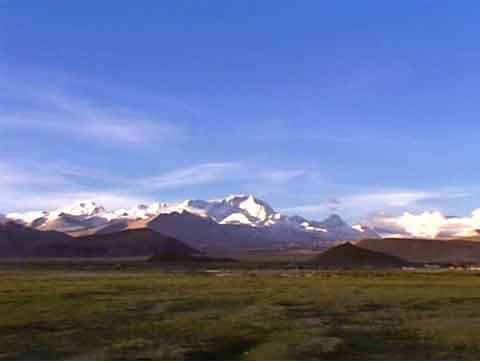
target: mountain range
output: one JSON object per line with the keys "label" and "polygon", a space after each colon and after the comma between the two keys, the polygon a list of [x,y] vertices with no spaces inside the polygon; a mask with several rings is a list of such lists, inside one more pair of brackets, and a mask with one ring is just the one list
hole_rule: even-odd
{"label": "mountain range", "polygon": [[185,242],[201,250],[284,247],[300,246],[310,248],[324,247],[339,241],[356,241],[368,238],[379,238],[378,234],[369,228],[360,225],[350,226],[337,215],[333,215],[323,221],[310,220],[297,215],[284,215],[277,212],[265,202],[251,195],[234,195],[218,200],[188,200],[178,203],[164,203],[158,202],[147,205],[141,204],[128,209],[109,210],[93,201],[78,202],[52,211],[44,210],[22,213],[10,213],[3,216],[0,220],[14,222],[27,227],[42,231],[50,231],[63,232],[76,237],[92,235],[103,235],[131,229],[150,229]]}
{"label": "mountain range", "polygon": [[[22,213],[10,213],[0,217],[0,257],[119,257],[144,256],[154,255],[157,260],[166,258],[185,259],[193,255],[199,255],[207,253],[230,254],[236,250],[274,250],[294,248],[327,249],[348,241],[353,242],[362,249],[394,256],[407,262],[422,263],[480,263],[480,242],[470,239],[453,239],[449,240],[408,238],[382,238],[372,229],[359,225],[350,226],[335,214],[322,221],[310,220],[297,215],[285,215],[277,212],[265,202],[251,195],[236,195],[217,200],[188,200],[177,203],[155,203],[148,205],[138,205],[128,209],[110,210],[92,201],[78,202],[52,211],[44,210]],[[330,259],[345,258],[345,262],[363,262],[365,257],[369,262],[377,256],[359,251],[350,244],[328,255],[328,261],[317,259],[327,266]],[[342,263],[337,260],[331,266]],[[391,264],[397,262],[391,259]]]}

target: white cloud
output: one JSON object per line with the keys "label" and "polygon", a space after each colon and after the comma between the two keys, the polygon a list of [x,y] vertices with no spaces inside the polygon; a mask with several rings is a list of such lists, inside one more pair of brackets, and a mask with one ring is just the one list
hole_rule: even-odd
{"label": "white cloud", "polygon": [[[0,113],[0,129],[12,129],[19,132],[26,132],[38,134],[62,134],[82,140],[101,140],[103,144],[140,144],[144,142],[167,143],[184,139],[186,135],[185,129],[172,121],[165,120],[156,116],[146,115],[136,109],[117,105],[113,106],[105,102],[93,101],[87,97],[73,96],[66,91],[61,89],[52,90],[46,85],[37,87],[39,88],[17,89],[10,94],[7,90],[0,100],[0,104],[5,103],[4,109]],[[19,106],[10,106],[17,103],[19,99],[27,104]],[[6,88],[1,85],[0,90]]]}
{"label": "white cloud", "polygon": [[90,120],[79,118],[72,118],[78,120],[79,124],[74,125],[65,123],[65,121],[51,121],[43,123],[43,129],[47,129],[52,132],[68,134],[77,137],[89,140],[94,139],[104,140],[110,143],[130,143],[130,144],[154,141],[158,143],[162,143],[171,141],[180,137],[180,131],[171,125],[161,124],[155,124],[150,121],[144,121],[133,118],[124,118],[118,117],[116,120],[103,118],[90,118]]}
{"label": "white cloud", "polygon": [[229,180],[260,181],[267,181],[277,183],[282,183],[287,182],[306,173],[300,170],[268,169],[259,168],[255,166],[240,162],[209,162],[182,168],[152,177],[147,177],[141,181],[143,186],[158,189],[181,187],[191,185],[210,183],[216,183]]}
{"label": "white cloud", "polygon": [[421,191],[394,191],[392,192],[375,192],[344,197],[340,199],[340,203],[348,207],[361,208],[382,207],[386,208],[399,207],[404,207],[409,206],[423,200],[437,198],[437,194],[431,192]]}
{"label": "white cloud", "polygon": [[324,214],[332,211],[354,215],[368,214],[374,212],[398,210],[403,210],[418,207],[420,203],[426,201],[441,200],[464,197],[470,195],[470,193],[457,189],[442,189],[433,191],[413,190],[387,190],[376,192],[369,192],[349,195],[341,197],[335,198],[332,205],[332,200],[318,203],[290,207],[282,209],[282,212],[291,213],[297,213],[309,215],[316,214]]}
{"label": "white cloud", "polygon": [[55,171],[46,164],[40,165],[40,164],[28,162],[27,164],[18,161],[19,165],[11,161],[0,161],[0,187],[23,187],[27,185],[44,186],[66,186],[69,182],[64,173]]}
{"label": "white cloud", "polygon": [[261,172],[260,171],[259,177],[265,180],[273,182],[287,182],[304,175],[308,173],[307,172],[303,170],[269,170]]}
{"label": "white cloud", "polygon": [[142,203],[144,203],[149,199],[121,194],[105,192],[36,192],[24,192],[13,189],[8,190],[0,189],[0,197],[2,201],[0,208],[4,213],[15,211],[49,210],[56,209],[75,202],[83,200],[92,200],[104,206],[108,209],[113,209],[122,208],[127,206]]}
{"label": "white cloud", "polygon": [[290,213],[300,213],[304,214],[315,213],[323,212],[328,208],[328,204],[326,203],[322,203],[318,204],[306,205],[290,207],[280,209],[281,212]]}
{"label": "white cloud", "polygon": [[[367,210],[397,207],[404,207],[409,206],[421,200],[429,199],[435,197],[434,193],[419,191],[396,191],[392,192],[374,192],[358,194],[336,198],[335,201],[335,209],[348,209]],[[306,205],[288,208],[283,211],[289,212],[313,213],[322,212],[331,208],[331,201],[325,203]]]}
{"label": "white cloud", "polygon": [[140,198],[128,195],[123,192],[116,190],[105,192],[100,189],[90,189],[79,183],[78,177],[100,179],[104,179],[102,174],[98,171],[77,166],[69,166],[58,163],[45,163],[28,161],[24,162],[18,159],[0,160],[0,211],[13,211],[39,209],[43,210],[80,200],[91,199],[111,205],[124,205]]}
{"label": "white cloud", "polygon": [[141,181],[144,187],[159,189],[181,187],[189,185],[218,182],[232,176],[237,171],[241,169],[240,163],[226,162],[214,163],[205,163],[188,167],[182,168],[153,177],[147,177]]}
{"label": "white cloud", "polygon": [[109,204],[117,204],[122,207],[129,206],[131,201],[148,199],[152,201],[162,199],[153,199],[152,195],[158,191],[183,188],[190,186],[208,184],[219,184],[223,182],[236,181],[264,182],[266,180],[271,184],[283,184],[304,173],[297,170],[290,170],[272,169],[266,170],[239,162],[217,162],[203,163],[181,168],[151,176],[123,177],[104,173],[98,170],[79,166],[56,163],[25,161],[18,159],[0,160],[0,211],[12,211],[38,209],[46,209],[52,206],[57,206],[79,200],[91,199],[101,203],[103,199]]}
{"label": "white cloud", "polygon": [[406,237],[410,236],[424,238],[444,238],[465,237],[478,235],[478,230],[480,230],[480,209],[473,211],[471,217],[448,217],[437,211],[414,214],[406,212],[399,216],[392,216],[381,214],[377,214],[370,217],[367,222],[368,226],[377,228],[383,236]]}

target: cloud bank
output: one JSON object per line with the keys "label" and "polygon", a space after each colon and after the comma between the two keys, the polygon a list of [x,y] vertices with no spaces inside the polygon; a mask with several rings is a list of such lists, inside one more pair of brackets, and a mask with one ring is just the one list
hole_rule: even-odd
{"label": "cloud bank", "polygon": [[469,217],[449,217],[437,211],[415,214],[406,212],[399,216],[391,216],[379,214],[370,217],[367,222],[367,225],[377,230],[382,236],[391,237],[410,237],[410,236],[422,238],[444,238],[471,237],[480,235],[480,209],[475,209]]}

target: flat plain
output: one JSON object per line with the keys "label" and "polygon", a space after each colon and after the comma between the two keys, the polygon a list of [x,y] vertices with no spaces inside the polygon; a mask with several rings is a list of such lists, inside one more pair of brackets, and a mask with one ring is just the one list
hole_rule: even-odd
{"label": "flat plain", "polygon": [[0,272],[0,360],[217,360],[267,361],[272,360],[475,360],[480,359],[480,274],[472,272],[332,271],[270,269],[257,270],[252,267],[225,270],[208,266],[191,269],[145,266],[140,262],[131,262],[123,266],[116,264],[53,264],[49,266],[3,265]]}

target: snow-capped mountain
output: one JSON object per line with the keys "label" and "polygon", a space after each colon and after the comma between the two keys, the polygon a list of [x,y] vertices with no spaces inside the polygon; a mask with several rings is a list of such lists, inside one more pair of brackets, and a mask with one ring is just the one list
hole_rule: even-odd
{"label": "snow-capped mountain", "polygon": [[35,211],[23,213],[10,213],[6,215],[7,220],[11,220],[23,225],[41,230],[53,230],[67,232],[87,228],[96,227],[104,225],[109,221],[106,210],[92,201],[76,202],[68,206],[51,211]]}
{"label": "snow-capped mountain", "polygon": [[52,211],[39,211],[23,213],[11,213],[6,215],[6,219],[40,230],[52,230],[61,231],[76,235],[83,234],[115,232],[123,229],[149,227],[181,240],[192,241],[207,247],[209,242],[217,245],[234,243],[238,246],[244,244],[250,246],[272,244],[297,244],[307,246],[318,246],[318,243],[349,240],[358,240],[377,236],[373,231],[361,226],[350,227],[336,214],[321,222],[309,220],[302,217],[284,215],[277,212],[265,202],[251,195],[233,195],[226,198],[217,200],[188,200],[178,203],[153,203],[149,205],[140,204],[128,209],[108,210],[92,201],[83,201]]}
{"label": "snow-capped mountain", "polygon": [[5,216],[6,219],[12,221],[35,228],[36,224],[35,223],[40,221],[41,220],[46,221],[47,217],[48,217],[49,213],[45,211],[31,211],[33,212],[19,213],[10,213]]}
{"label": "snow-capped mountain", "polygon": [[203,217],[209,217],[218,223],[227,224],[244,224],[252,226],[265,225],[271,220],[276,213],[269,205],[259,200],[252,196],[239,195],[237,196],[230,196],[224,199],[218,200],[187,200],[183,202],[170,204],[166,203],[154,203],[150,205],[138,205],[130,209],[121,209],[112,213],[118,217],[108,215],[109,219],[118,218],[147,219],[161,214],[180,213],[186,212]]}
{"label": "snow-capped mountain", "polygon": [[101,214],[107,211],[101,206],[92,201],[84,201],[82,202],[77,202],[63,208],[58,209],[54,213],[58,215],[64,213],[62,214],[67,214],[75,216],[82,216],[89,217]]}
{"label": "snow-capped mountain", "polygon": [[352,228],[364,234],[365,237],[363,237],[367,239],[372,238],[380,238],[378,233],[373,229],[361,224],[357,224],[353,226],[352,227]]}

